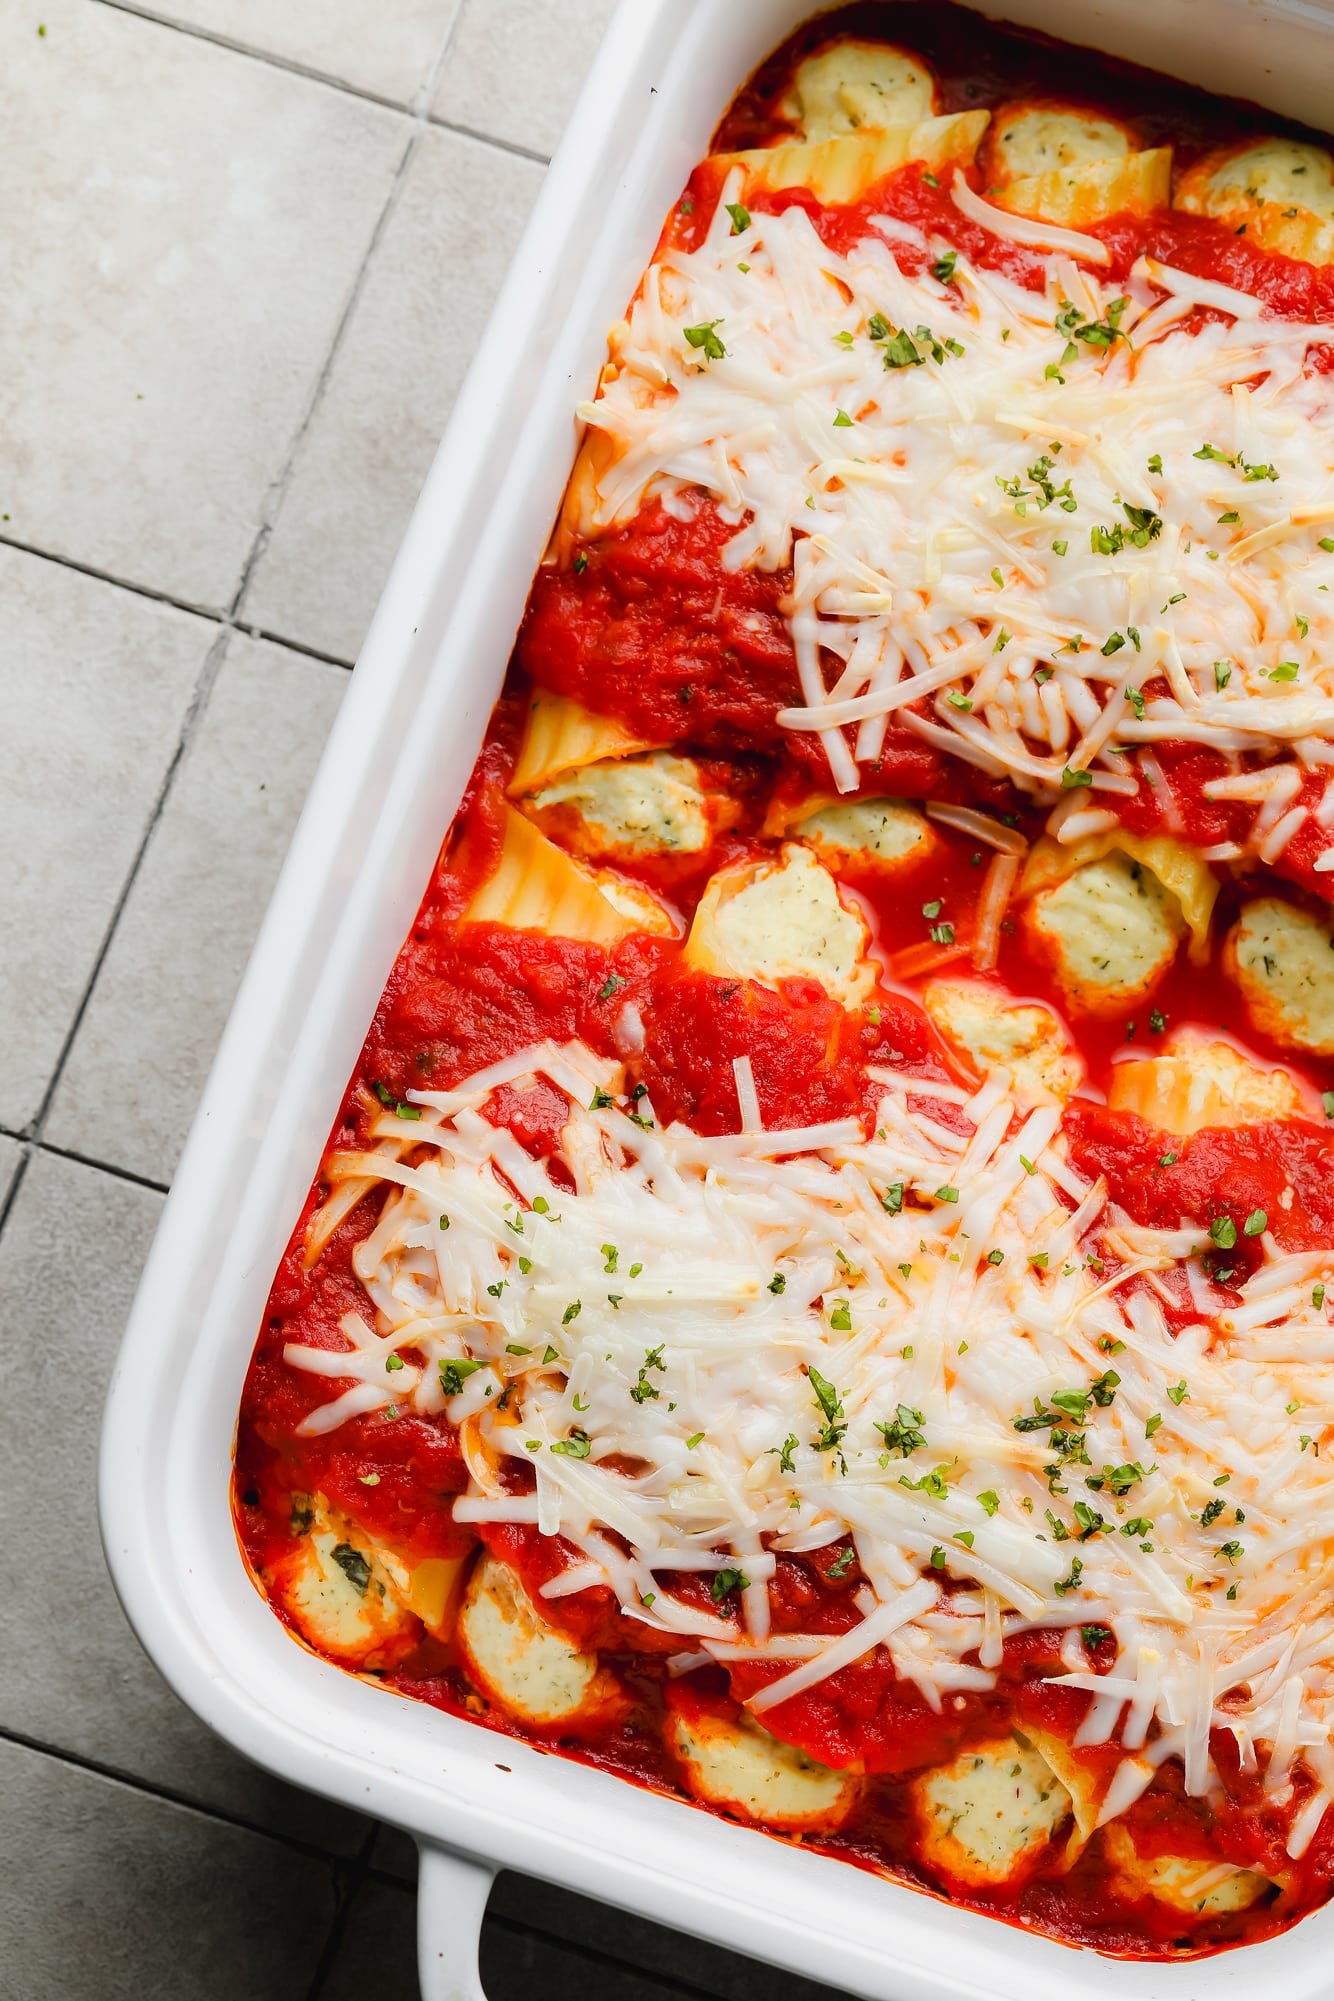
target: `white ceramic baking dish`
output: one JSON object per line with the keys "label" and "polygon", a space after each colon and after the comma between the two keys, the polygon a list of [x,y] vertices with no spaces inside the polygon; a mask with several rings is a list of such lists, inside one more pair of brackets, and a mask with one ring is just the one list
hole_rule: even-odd
{"label": "white ceramic baking dish", "polygon": [[[101,1457],[101,1520],[112,1577],[143,1644],[182,1699],[236,1748],[289,1780],[406,1828],[421,1845],[421,1981],[428,2001],[478,2001],[477,1939],[492,1872],[501,1864],[542,1876],[862,1995],[904,2001],[995,2001],[1142,2000],[1318,2001],[1334,1992],[1334,1906],[1278,1939],[1193,1965],[1128,1967],[1031,1936],[378,1690],[297,1647],[254,1590],[240,1561],[228,1508],[229,1461],[238,1396],[268,1287],[368,1024],[475,755],[576,443],[574,404],[594,386],[608,325],[622,313],[670,206],[729,98],[758,60],[812,10],[808,0],[622,0],[529,225],[390,578],[246,974],[145,1271],[110,1392]],[[1326,0],[1015,0],[997,13],[1324,124],[1334,111],[1334,4]]]}

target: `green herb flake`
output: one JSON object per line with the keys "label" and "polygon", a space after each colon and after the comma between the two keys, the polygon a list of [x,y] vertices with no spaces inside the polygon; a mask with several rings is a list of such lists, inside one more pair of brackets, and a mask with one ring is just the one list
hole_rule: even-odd
{"label": "green herb flake", "polygon": [[591,1441],[582,1430],[574,1429],[566,1439],[553,1442],[550,1448],[554,1454],[579,1459],[587,1459],[591,1451]]}
{"label": "green herb flake", "polygon": [[683,329],[684,338],[693,349],[702,350],[707,359],[714,360],[725,358],[727,349],[716,331],[722,320],[717,320]]}
{"label": "green herb flake", "polygon": [[483,1364],[475,1359],[462,1358],[440,1360],[438,1367],[442,1391],[447,1396],[454,1396],[461,1392],[464,1381],[482,1368]]}

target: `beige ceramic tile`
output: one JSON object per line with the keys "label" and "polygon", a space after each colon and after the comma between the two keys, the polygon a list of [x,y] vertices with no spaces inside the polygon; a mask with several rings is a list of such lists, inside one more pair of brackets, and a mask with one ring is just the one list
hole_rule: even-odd
{"label": "beige ceramic tile", "polygon": [[[0,1727],[339,1853],[353,1852],[364,1836],[360,1818],[295,1790],[250,1765],[205,1729],[165,1686],[140,1650],[119,1608],[102,1561],[95,1504],[98,1435],[110,1369],[161,1205],[159,1196],[103,1172],[38,1151],[30,1161],[0,1240],[0,1522],[4,1523],[5,1617],[0,1622]],[[10,1833],[9,1800],[0,1781],[0,1826]],[[192,1996],[189,1983],[145,1992]],[[4,1838],[0,1888],[10,1866],[11,1844]],[[7,2001],[5,1954],[0,1950],[0,1995]]]}
{"label": "beige ceramic tile", "polygon": [[23,1129],[35,1115],[76,1011],[178,741],[189,699],[218,629],[203,620],[160,606],[35,557],[0,547],[0,738],[4,752],[0,812],[0,1126]]}
{"label": "beige ceramic tile", "polygon": [[205,710],[196,724],[82,1022],[44,1133],[58,1144],[160,1182],[169,1179],[328,729],[348,683],[347,671],[233,633]]}
{"label": "beige ceramic tile", "polygon": [[10,0],[0,10],[0,75],[5,79],[0,158],[6,220],[0,243],[0,436],[4,439],[0,501],[12,537],[208,608],[231,602],[273,484],[287,460],[401,159],[407,131],[402,115],[92,0]]}
{"label": "beige ceramic tile", "polygon": [[0,1134],[0,1211],[2,1211],[9,1194],[23,1151],[17,1142]]}
{"label": "beige ceramic tile", "polygon": [[432,115],[543,155],[553,152],[601,35],[614,10],[615,0],[465,0],[434,103]]}
{"label": "beige ceramic tile", "polygon": [[17,1745],[0,1745],[0,1795],[4,1799],[5,1865],[0,1875],[0,1994],[8,2001],[298,2001],[308,1993],[336,1908],[333,1871],[323,1862]]}
{"label": "beige ceramic tile", "polygon": [[273,533],[242,608],[245,620],[351,661],[355,657],[468,362],[542,176],[537,166],[467,138],[432,130],[424,132],[385,232],[368,267],[366,281],[314,419],[305,437]]}
{"label": "beige ceramic tile", "polygon": [[147,11],[251,50],[255,50],[399,104],[409,104],[430,80],[457,10],[458,0],[280,0],[148,0]]}

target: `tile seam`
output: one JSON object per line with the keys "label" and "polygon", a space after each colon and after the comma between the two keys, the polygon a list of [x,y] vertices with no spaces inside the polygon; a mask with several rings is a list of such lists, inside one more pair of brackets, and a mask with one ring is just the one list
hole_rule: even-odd
{"label": "tile seam", "polygon": [[349,1873],[360,1866],[360,1874],[365,1874],[364,1861],[371,1836],[364,1837],[355,1855],[342,1856],[314,1842],[284,1833],[247,1816],[201,1802],[176,1789],[0,1723],[0,1742],[106,1781],[148,1799],[174,1806],[206,1821],[251,1834]]}
{"label": "tile seam", "polygon": [[[137,18],[172,32],[293,76],[359,102],[397,114],[405,120],[456,132],[500,151],[546,164],[550,156],[522,146],[499,135],[431,116],[423,109],[418,109],[424,93],[420,90],[411,101],[389,98],[276,53],[169,17],[132,0],[94,0],[94,4]],[[447,41],[431,78],[432,92],[451,50],[462,8],[458,8],[450,25]]]}
{"label": "tile seam", "polygon": [[170,1184],[158,1181],[135,1170],[38,1137],[31,1133],[0,1125],[0,1138],[10,1139],[20,1146],[104,1173],[116,1179],[165,1196],[169,1191]]}

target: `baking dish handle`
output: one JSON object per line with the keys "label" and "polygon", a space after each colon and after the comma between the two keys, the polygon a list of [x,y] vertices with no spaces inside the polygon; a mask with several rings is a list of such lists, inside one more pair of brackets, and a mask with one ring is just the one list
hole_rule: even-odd
{"label": "baking dish handle", "polygon": [[480,1934],[496,1870],[490,1864],[422,1842],[419,1851],[418,1907],[417,1929],[419,1977],[422,2001],[486,2001],[479,1970]]}

